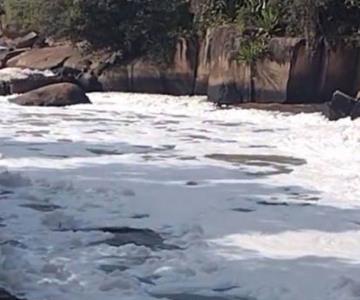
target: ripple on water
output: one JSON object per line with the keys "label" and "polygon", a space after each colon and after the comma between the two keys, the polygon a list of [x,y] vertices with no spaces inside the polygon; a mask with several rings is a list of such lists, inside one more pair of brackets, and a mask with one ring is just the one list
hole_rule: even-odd
{"label": "ripple on water", "polygon": [[271,167],[272,170],[250,172],[244,172],[249,176],[268,176],[284,174],[289,174],[293,172],[292,166],[299,166],[304,165],[308,162],[306,160],[292,157],[288,156],[268,155],[262,155],[232,154],[211,154],[205,156],[206,158],[219,161],[226,162],[239,166],[258,167]]}
{"label": "ripple on water", "polygon": [[160,299],[164,299],[164,298],[172,300],[256,300],[255,298],[249,297],[228,296],[222,296],[218,295],[212,296],[205,296],[196,294],[181,293],[177,294],[162,294],[152,295]]}

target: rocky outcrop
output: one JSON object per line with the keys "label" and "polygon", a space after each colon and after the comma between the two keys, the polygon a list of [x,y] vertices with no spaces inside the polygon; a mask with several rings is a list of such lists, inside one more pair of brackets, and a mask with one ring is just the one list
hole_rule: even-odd
{"label": "rocky outcrop", "polygon": [[89,99],[81,88],[76,85],[69,83],[58,83],[60,84],[49,85],[45,87],[38,89],[34,90],[9,100],[11,102],[19,105],[28,106],[66,106],[80,104],[89,104],[91,103]]}
{"label": "rocky outcrop", "polygon": [[[218,104],[230,105],[253,102],[258,103],[308,104],[329,102],[335,90],[340,90],[353,97],[360,88],[360,48],[354,45],[339,44],[330,47],[321,39],[309,49],[304,38],[272,38],[269,43],[267,55],[253,63],[245,63],[238,59],[244,38],[236,26],[225,25],[208,31],[204,38],[199,41],[188,38],[179,38],[169,64],[161,64],[145,58],[124,62],[121,53],[110,53],[106,51],[82,55],[77,48],[68,44],[56,44],[52,47],[34,48],[34,45],[39,38],[34,32],[24,36],[16,36],[11,43],[17,47],[33,47],[32,49],[1,49],[0,58],[2,66],[28,69],[51,70],[57,75],[53,78],[37,76],[8,81],[0,79],[0,93],[22,93],[55,82],[73,82],[86,91],[115,91],[180,95],[207,95],[209,100]],[[192,13],[196,14],[201,7],[202,0],[191,0]]]}
{"label": "rocky outcrop", "polygon": [[105,91],[125,91],[141,93],[169,94],[176,95],[192,95],[194,88],[196,69],[197,46],[195,41],[186,39],[179,39],[172,59],[169,65],[161,64],[145,59],[138,59],[127,64],[116,64],[106,63],[99,73],[99,81]]}
{"label": "rocky outcrop", "polygon": [[275,38],[270,41],[269,48],[269,55],[252,65],[239,61],[237,57],[242,45],[241,33],[233,26],[223,26],[207,33],[206,37],[201,43],[198,60],[197,77],[195,89],[195,94],[200,94],[207,93],[210,101],[222,104],[237,104],[247,102],[276,102],[285,103],[288,98],[288,85],[290,78],[291,66],[294,50],[301,41],[301,39],[287,38]]}
{"label": "rocky outcrop", "polygon": [[242,36],[234,26],[222,26],[208,32],[201,42],[199,51],[195,94],[207,94],[210,101],[222,104],[236,104],[249,102],[266,103],[323,103],[329,101],[336,90],[340,90],[350,95],[354,96],[360,88],[359,46],[339,44],[332,46],[328,45],[321,39],[309,49],[304,39],[298,38],[274,38],[270,40],[267,55],[262,59],[258,59],[255,64],[249,65],[239,62],[236,58],[242,46]]}
{"label": "rocky outcrop", "polygon": [[296,46],[301,43],[301,39],[295,38],[274,38],[270,40],[269,47],[269,53],[265,58],[260,59],[256,62],[254,70],[252,74],[254,82],[253,85],[253,96],[252,101],[262,103],[266,102],[267,103],[286,103],[288,99],[288,84],[291,77],[291,66]]}
{"label": "rocky outcrop", "polygon": [[164,85],[164,89],[168,94],[177,95],[192,95],[194,92],[194,87],[196,78],[197,58],[198,45],[196,40],[190,39],[180,38],[177,43],[174,55],[171,63],[163,72]]}
{"label": "rocky outcrop", "polygon": [[68,58],[78,55],[77,51],[74,47],[67,45],[62,46],[50,47],[36,49],[32,49],[12,58],[7,61],[6,66],[9,67],[25,68],[43,70],[49,70],[57,68],[63,65]]}
{"label": "rocky outcrop", "polygon": [[223,26],[212,32],[208,32],[206,40],[202,42],[199,54],[197,77],[195,88],[195,94],[201,94],[205,90],[210,101],[222,104],[233,104],[251,101],[251,76],[249,66],[243,63],[239,63],[236,59],[236,55],[240,46],[239,37],[239,33],[235,27],[231,26]]}

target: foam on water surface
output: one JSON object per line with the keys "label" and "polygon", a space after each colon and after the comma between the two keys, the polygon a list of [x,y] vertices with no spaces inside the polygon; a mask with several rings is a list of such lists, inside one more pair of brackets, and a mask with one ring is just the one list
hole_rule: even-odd
{"label": "foam on water surface", "polygon": [[200,97],[178,97],[113,93],[90,94],[93,104],[62,108],[20,107],[7,103],[5,96],[0,103],[0,286],[29,300],[104,299],[168,299],[194,300],[213,299],[279,300],[359,299],[360,295],[360,204],[360,155],[360,122],[347,119],[331,123],[318,114],[289,115],[272,112],[239,109],[219,110]]}

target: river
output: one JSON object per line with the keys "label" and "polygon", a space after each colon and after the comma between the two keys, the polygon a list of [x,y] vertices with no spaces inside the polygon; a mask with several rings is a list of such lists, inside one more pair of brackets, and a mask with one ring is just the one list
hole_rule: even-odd
{"label": "river", "polygon": [[117,93],[95,93],[89,95],[94,104],[60,108],[19,107],[8,103],[5,96],[0,101],[0,287],[29,300],[169,299],[180,300],[346,300],[360,299],[360,121],[352,122],[348,119],[330,123],[319,114],[304,114],[294,115],[254,110],[218,109],[201,97],[179,97]]}

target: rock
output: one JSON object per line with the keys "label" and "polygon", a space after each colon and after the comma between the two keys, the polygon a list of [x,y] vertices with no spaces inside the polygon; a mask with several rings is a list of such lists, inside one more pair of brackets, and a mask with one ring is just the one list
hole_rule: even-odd
{"label": "rock", "polygon": [[131,87],[131,92],[140,93],[162,94],[166,93],[165,91],[163,79],[162,74],[162,70],[160,66],[150,61],[144,60],[138,60],[130,67],[131,73],[130,77]]}
{"label": "rock", "polygon": [[91,72],[87,72],[85,73],[80,73],[76,78],[76,82],[83,90],[87,92],[91,92],[102,91],[102,86],[97,77]]}
{"label": "rock", "polygon": [[16,68],[6,68],[0,70],[0,94],[5,95],[23,93],[42,87],[46,85],[58,82],[58,79],[53,72],[49,71],[39,71],[26,69]]}
{"label": "rock", "polygon": [[319,99],[326,101],[330,101],[335,91],[338,90],[350,95],[356,95],[356,91],[360,89],[356,85],[360,85],[353,79],[357,77],[358,69],[359,68],[357,62],[358,60],[359,48],[350,44],[346,45],[342,43],[339,43],[333,47],[323,45],[322,60],[323,61],[319,84],[318,83]]}
{"label": "rock", "polygon": [[80,104],[89,104],[91,103],[89,99],[81,88],[74,84],[70,83],[60,83],[56,84],[50,85],[29,92],[15,98],[8,100],[11,102],[19,105],[30,106],[64,106]]}
{"label": "rock", "polygon": [[8,60],[7,67],[11,67],[26,68],[32,69],[45,70],[54,69],[63,65],[66,60],[73,56],[78,55],[77,50],[71,46],[67,45],[62,45],[64,46],[48,47],[46,48],[32,49],[21,54],[13,58]]}
{"label": "rock", "polygon": [[340,91],[335,91],[332,98],[331,102],[328,104],[329,108],[329,111],[327,115],[326,115],[330,120],[334,121],[351,116],[353,113],[355,118],[356,114],[356,111],[354,111],[355,107],[357,103],[355,99]]}
{"label": "rock", "polygon": [[356,101],[356,103],[351,113],[351,115],[350,115],[352,120],[354,120],[360,118],[360,101]]}
{"label": "rock", "polygon": [[112,66],[107,68],[101,73],[101,74],[98,79],[104,91],[108,91],[129,92],[130,90],[130,84],[131,84],[130,80],[129,71],[127,66]]}
{"label": "rock", "polygon": [[[236,27],[232,26],[222,26],[207,35],[209,46],[205,47],[209,49],[204,54],[208,57],[199,59],[208,65],[199,66],[198,74],[200,72],[200,80],[206,80],[206,70],[209,70],[207,89],[208,100],[220,104],[236,104],[251,101],[251,74],[249,66],[236,60],[236,56],[240,46],[240,33]],[[205,85],[204,81],[197,82],[195,90],[198,94],[200,87]]]}
{"label": "rock", "polygon": [[286,103],[294,104],[309,103],[315,103],[324,102],[319,95],[319,86],[320,84],[323,65],[322,55],[323,51],[323,44],[320,40],[311,52],[309,52],[306,46],[306,40],[304,39],[299,41],[294,47],[293,51],[293,55],[291,59],[291,65],[289,77],[287,84],[287,99]]}
{"label": "rock", "polygon": [[12,43],[13,44],[15,48],[32,48],[39,38],[39,35],[35,32],[31,32],[25,35],[26,36],[19,37],[13,40]]}
{"label": "rock", "polygon": [[197,43],[195,40],[180,38],[177,43],[175,53],[171,64],[164,70],[163,75],[164,89],[167,94],[176,95],[192,95],[194,92],[196,64],[197,64]]}
{"label": "rock", "polygon": [[196,41],[190,39],[180,38],[177,43],[173,56],[169,64],[163,64],[144,58],[137,59],[128,64],[122,64],[122,53],[114,53],[109,57],[98,64],[94,69],[94,73],[98,75],[98,79],[104,91],[116,91],[159,94],[184,95],[189,95],[193,94],[195,79],[195,75],[197,51],[197,46]]}
{"label": "rock", "polygon": [[197,72],[196,70],[197,75],[195,80],[195,84],[193,93],[196,95],[207,95],[208,89],[208,84],[210,72],[211,64],[211,58],[210,54],[211,40],[209,36],[212,33],[209,31],[207,31],[206,37],[200,41],[199,46],[197,66]]}
{"label": "rock", "polygon": [[268,51],[269,53],[267,57],[258,60],[255,65],[252,75],[253,79],[253,97],[251,101],[263,103],[286,103],[288,98],[288,83],[290,79],[290,75],[292,59],[294,55],[294,49],[301,40],[296,38],[274,38],[269,41]]}
{"label": "rock", "polygon": [[79,53],[75,53],[74,55],[70,57],[64,62],[63,67],[66,68],[76,70],[79,72],[84,72],[89,71],[92,64],[92,62],[91,60],[84,57]]}
{"label": "rock", "polygon": [[25,52],[27,50],[23,49],[20,49],[12,50],[8,48],[9,49],[4,50],[0,52],[0,64],[1,68],[4,68],[7,64],[8,60],[9,60]]}

